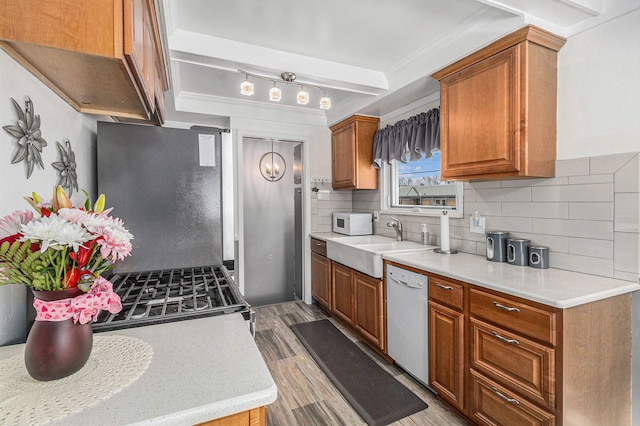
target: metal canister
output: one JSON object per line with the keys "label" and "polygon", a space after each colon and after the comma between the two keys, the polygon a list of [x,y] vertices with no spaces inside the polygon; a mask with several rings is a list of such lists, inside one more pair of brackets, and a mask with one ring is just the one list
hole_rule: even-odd
{"label": "metal canister", "polygon": [[507,239],[509,235],[508,231],[491,230],[486,232],[486,256],[487,260],[497,262],[506,262],[507,244]]}
{"label": "metal canister", "polygon": [[549,248],[542,246],[529,246],[529,266],[534,268],[545,269],[549,268]]}
{"label": "metal canister", "polygon": [[525,266],[529,264],[528,257],[528,249],[530,244],[530,240],[526,239],[522,239],[508,238],[507,241],[507,263],[520,266]]}

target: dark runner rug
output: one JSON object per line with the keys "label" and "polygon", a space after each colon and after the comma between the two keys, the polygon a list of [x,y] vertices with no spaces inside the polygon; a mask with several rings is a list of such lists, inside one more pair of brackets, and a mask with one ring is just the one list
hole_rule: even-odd
{"label": "dark runner rug", "polygon": [[296,324],[289,326],[324,372],[369,426],[386,425],[427,408],[427,404],[378,365],[342,333],[327,319],[318,321]]}

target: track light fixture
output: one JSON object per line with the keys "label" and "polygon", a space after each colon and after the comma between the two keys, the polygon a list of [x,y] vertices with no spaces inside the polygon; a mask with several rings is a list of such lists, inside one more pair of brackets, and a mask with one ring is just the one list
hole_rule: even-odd
{"label": "track light fixture", "polygon": [[[245,79],[241,84],[241,93],[244,95],[251,96],[254,92],[254,83],[248,78],[250,77],[270,81],[274,84],[269,91],[269,97],[270,101],[279,102],[282,97],[282,91],[277,85],[277,83],[289,84],[298,84],[300,83],[295,83],[296,77],[295,73],[289,72],[283,72],[280,76],[281,80],[276,79],[250,73],[239,69],[238,72],[245,75]],[[300,85],[300,90],[297,94],[296,99],[298,104],[305,105],[309,103],[310,99],[309,93],[304,87],[310,87],[323,92],[323,95],[319,102],[320,108],[325,110],[331,108],[332,103],[328,93],[331,93],[324,88],[308,84]]]}

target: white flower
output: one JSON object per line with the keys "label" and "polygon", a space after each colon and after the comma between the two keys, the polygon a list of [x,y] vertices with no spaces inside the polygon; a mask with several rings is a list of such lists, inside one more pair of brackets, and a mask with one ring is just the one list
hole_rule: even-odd
{"label": "white flower", "polygon": [[65,247],[72,247],[75,252],[83,243],[92,239],[92,236],[84,230],[80,224],[72,223],[60,216],[53,214],[48,217],[45,216],[22,225],[22,236],[21,241],[31,240],[32,242],[41,241],[41,252],[45,252],[50,247],[56,250],[61,250]]}

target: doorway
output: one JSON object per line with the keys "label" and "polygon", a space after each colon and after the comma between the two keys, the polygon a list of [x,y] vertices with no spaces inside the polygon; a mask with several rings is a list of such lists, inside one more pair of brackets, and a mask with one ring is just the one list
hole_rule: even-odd
{"label": "doorway", "polygon": [[258,306],[302,299],[302,179],[301,142],[273,139],[243,137],[242,157],[243,169],[242,189],[244,240],[244,296],[251,305]]}

